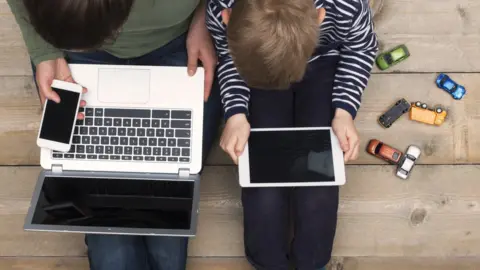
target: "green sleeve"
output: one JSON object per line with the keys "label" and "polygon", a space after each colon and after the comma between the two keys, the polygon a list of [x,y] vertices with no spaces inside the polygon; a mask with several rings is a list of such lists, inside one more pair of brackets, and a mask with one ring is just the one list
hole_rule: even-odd
{"label": "green sleeve", "polygon": [[36,32],[32,25],[28,22],[27,13],[22,0],[6,0],[15,16],[17,22],[20,27],[22,34],[30,56],[32,60],[35,65],[43,61],[56,59],[58,58],[65,57],[62,51],[54,47],[48,43],[42,38]]}

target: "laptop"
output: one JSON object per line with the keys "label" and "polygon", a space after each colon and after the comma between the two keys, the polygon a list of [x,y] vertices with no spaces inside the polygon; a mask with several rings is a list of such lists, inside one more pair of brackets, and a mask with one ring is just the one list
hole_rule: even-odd
{"label": "laptop", "polygon": [[85,120],[77,120],[72,147],[67,154],[41,148],[41,169],[24,226],[24,230],[104,234],[112,234],[174,236],[190,237],[195,235],[198,216],[200,173],[202,166],[202,151],[204,78],[202,70],[198,70],[195,76],[189,78],[185,67],[124,66],[71,64],[70,68],[75,81],[89,90],[82,98],[87,102],[87,106],[81,109],[85,114]]}

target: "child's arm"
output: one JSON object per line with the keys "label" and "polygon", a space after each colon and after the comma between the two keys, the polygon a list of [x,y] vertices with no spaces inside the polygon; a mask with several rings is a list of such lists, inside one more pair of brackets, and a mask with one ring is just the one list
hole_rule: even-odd
{"label": "child's arm", "polygon": [[206,23],[214,41],[218,57],[218,77],[220,88],[220,92],[222,104],[223,104],[225,121],[227,120],[232,116],[239,113],[248,114],[248,106],[250,95],[250,90],[238,73],[228,50],[228,46],[226,34],[226,28],[221,19],[218,15],[224,7],[222,1],[209,0],[207,8],[207,16]]}
{"label": "child's arm", "polygon": [[333,106],[348,111],[354,119],[357,112],[360,107],[362,94],[367,85],[378,48],[377,38],[373,30],[373,25],[370,8],[365,1],[359,1],[357,14],[353,18],[352,27],[343,45],[340,50],[340,62],[335,77],[333,93]]}

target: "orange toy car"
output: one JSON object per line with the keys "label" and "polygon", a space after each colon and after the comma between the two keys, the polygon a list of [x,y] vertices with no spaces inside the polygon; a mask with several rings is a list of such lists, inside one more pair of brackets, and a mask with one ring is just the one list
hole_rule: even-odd
{"label": "orange toy car", "polygon": [[418,101],[412,104],[411,109],[409,115],[410,115],[410,119],[416,121],[427,124],[441,126],[439,125],[443,124],[447,115],[447,111],[440,107],[434,108],[436,109],[428,108],[427,104]]}
{"label": "orange toy car", "polygon": [[376,139],[372,139],[369,143],[367,148],[367,152],[371,154],[392,164],[398,164],[400,161],[403,155],[403,153],[397,149],[385,144],[382,142]]}

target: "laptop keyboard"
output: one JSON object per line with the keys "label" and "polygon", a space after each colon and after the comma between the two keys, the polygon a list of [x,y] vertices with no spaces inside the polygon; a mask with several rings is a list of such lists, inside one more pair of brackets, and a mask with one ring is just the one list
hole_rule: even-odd
{"label": "laptop keyboard", "polygon": [[54,151],[51,156],[55,159],[98,160],[153,162],[172,162],[189,163],[191,158],[191,134],[192,118],[191,111],[187,110],[123,109],[85,107],[80,109],[85,113],[85,120],[77,120],[71,148],[68,154]]}

